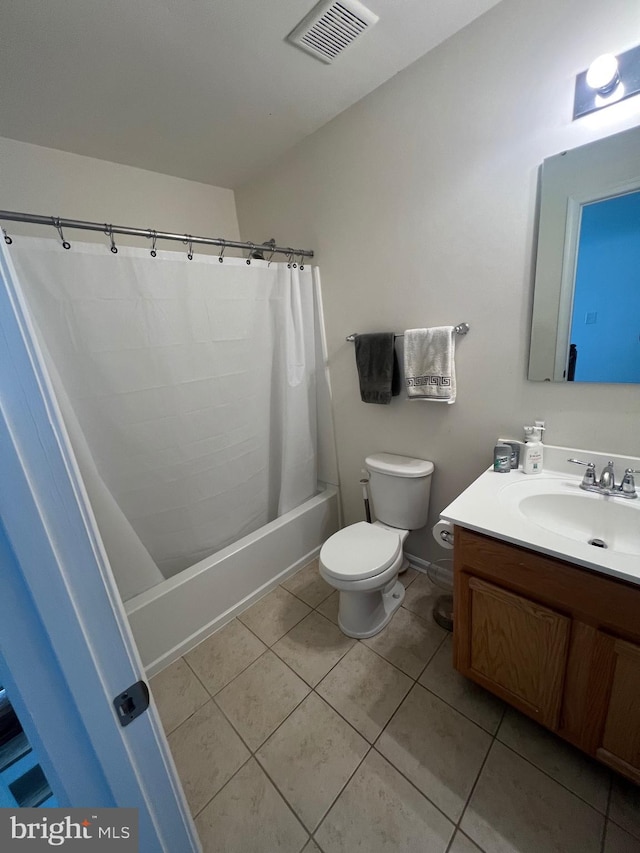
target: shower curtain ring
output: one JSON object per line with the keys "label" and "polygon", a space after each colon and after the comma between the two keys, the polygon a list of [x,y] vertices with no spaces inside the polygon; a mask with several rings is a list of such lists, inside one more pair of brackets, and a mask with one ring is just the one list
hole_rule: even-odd
{"label": "shower curtain ring", "polygon": [[293,253],[289,251],[286,255],[288,261],[287,266],[287,268],[291,269],[292,267],[296,269],[296,265],[294,262],[294,257]]}
{"label": "shower curtain ring", "polygon": [[155,258],[157,254],[156,250],[157,234],[156,230],[151,231],[150,229],[149,235],[149,239],[152,239],[152,247],[150,253],[151,257]]}
{"label": "shower curtain ring", "polygon": [[253,253],[255,249],[255,245],[252,242],[248,241],[249,249],[248,255],[246,259],[246,264],[249,265],[251,264],[251,260]]}
{"label": "shower curtain ring", "polygon": [[304,255],[301,254],[299,260],[299,268],[302,272],[304,269]]}
{"label": "shower curtain ring", "polygon": [[188,239],[186,242],[188,243],[188,248],[189,250],[187,254],[188,259],[191,260],[193,259],[193,240],[191,236],[192,235],[186,235]]}
{"label": "shower curtain ring", "polygon": [[221,240],[221,244],[222,246],[218,259],[219,263],[223,263],[224,259],[223,257],[225,249],[226,249],[226,244],[224,240]]}
{"label": "shower curtain ring", "polygon": [[7,234],[7,231],[3,228],[2,227],[2,231],[5,243],[8,245],[11,245],[13,241],[11,237]]}
{"label": "shower curtain ring", "polygon": [[118,249],[115,244],[113,233],[113,225],[109,225],[105,224],[105,233],[110,239],[110,251],[115,254],[118,254]]}
{"label": "shower curtain ring", "polygon": [[62,228],[59,217],[52,217],[52,221],[54,226],[57,230],[59,234],[62,244],[63,248],[66,250],[70,249],[71,247],[69,242],[65,240],[63,233]]}
{"label": "shower curtain ring", "polygon": [[272,250],[267,262],[269,267],[271,263],[275,253],[275,249]]}

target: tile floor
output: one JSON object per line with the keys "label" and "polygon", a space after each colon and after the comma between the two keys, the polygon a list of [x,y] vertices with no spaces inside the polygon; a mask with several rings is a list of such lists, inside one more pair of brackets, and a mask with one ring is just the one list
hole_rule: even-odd
{"label": "tile floor", "polygon": [[459,675],[451,667],[451,636],[433,623],[430,613],[436,591],[425,576],[411,569],[404,578],[407,593],[403,605],[383,633],[364,642],[348,639],[337,628],[337,594],[320,578],[315,560],[150,682],[205,853],[356,853],[629,853],[640,853],[640,789],[617,777]]}

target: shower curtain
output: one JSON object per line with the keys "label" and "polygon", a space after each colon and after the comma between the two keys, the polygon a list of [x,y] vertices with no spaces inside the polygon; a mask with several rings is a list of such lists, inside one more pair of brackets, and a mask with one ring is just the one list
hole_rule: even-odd
{"label": "shower curtain", "polygon": [[190,262],[183,253],[158,251],[155,259],[144,249],[120,248],[117,255],[100,245],[76,243],[66,252],[56,240],[16,238],[9,251],[49,365],[60,406],[122,597],[126,599],[210,555],[303,502],[316,492],[316,416],[313,270],[290,268],[286,264],[228,258],[195,255]]}

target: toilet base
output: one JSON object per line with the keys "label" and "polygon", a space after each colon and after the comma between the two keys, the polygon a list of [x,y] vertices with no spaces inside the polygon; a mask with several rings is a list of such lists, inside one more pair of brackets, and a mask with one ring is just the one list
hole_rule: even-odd
{"label": "toilet base", "polygon": [[398,572],[399,575],[402,575],[406,573],[410,567],[409,559],[405,556],[403,556],[403,561],[401,566]]}
{"label": "toilet base", "polygon": [[345,635],[358,639],[368,638],[377,634],[386,626],[395,612],[401,605],[405,595],[405,589],[401,582],[395,578],[384,589],[370,592],[352,592],[341,590],[339,596],[339,604],[338,623],[341,630]]}

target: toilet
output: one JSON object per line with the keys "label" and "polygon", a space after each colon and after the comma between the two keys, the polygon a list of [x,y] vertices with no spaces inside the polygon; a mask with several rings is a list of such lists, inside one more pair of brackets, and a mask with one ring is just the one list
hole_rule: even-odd
{"label": "toilet", "polygon": [[339,628],[348,636],[361,639],[373,636],[383,629],[404,599],[405,590],[397,575],[409,566],[402,549],[410,531],[423,527],[427,523],[433,462],[387,453],[377,453],[366,457],[365,464],[369,474],[369,489],[376,521],[354,523],[332,535],[322,546],[319,557],[319,572],[327,583],[339,591]]}

